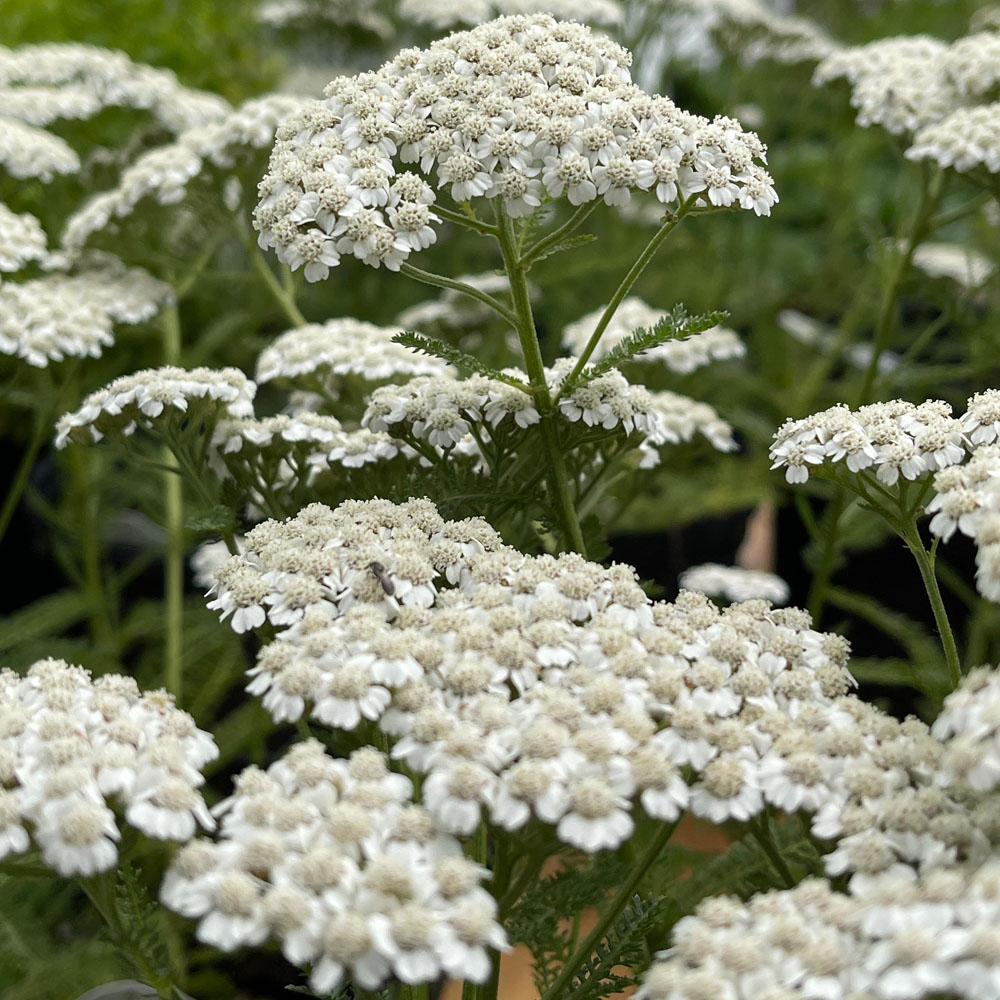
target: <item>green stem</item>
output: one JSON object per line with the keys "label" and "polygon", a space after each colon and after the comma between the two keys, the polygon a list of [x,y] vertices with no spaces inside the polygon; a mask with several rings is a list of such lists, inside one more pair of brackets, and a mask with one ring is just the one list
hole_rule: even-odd
{"label": "green stem", "polygon": [[521,259],[526,271],[541,256],[551,248],[570,235],[600,204],[600,200],[596,199],[579,207],[566,222],[547,236],[539,240],[522,255]]}
{"label": "green stem", "polygon": [[597,346],[602,336],[622,301],[648,265],[661,245],[685,216],[697,195],[693,196],[683,203],[676,214],[671,213],[661,227],[648,243],[619,285],[606,308],[575,366],[563,384],[564,389],[572,385],[583,370]]}
{"label": "green stem", "polygon": [[950,680],[950,690],[954,690],[961,681],[962,671],[957,647],[937,581],[934,565],[935,550],[927,551],[920,537],[915,523],[911,522],[907,529],[901,532],[901,536],[917,562],[922,580],[929,599],[948,665]]}
{"label": "green stem", "polygon": [[76,512],[76,535],[82,567],[82,581],[88,604],[91,635],[95,645],[106,653],[116,652],[117,644],[106,602],[106,589],[104,585],[100,549],[101,530],[99,509],[101,494],[97,486],[100,476],[93,473],[102,466],[102,456],[93,449],[74,449],[70,459],[73,470],[78,504]]}
{"label": "green stem", "polygon": [[496,227],[488,223],[483,222],[473,216],[451,210],[435,203],[431,208],[431,212],[446,220],[473,230],[483,235],[496,235]]}
{"label": "green stem", "polygon": [[510,286],[514,308],[514,327],[518,334],[527,373],[536,398],[541,418],[539,423],[546,462],[550,499],[563,523],[564,541],[576,552],[586,555],[586,549],[577,514],[569,494],[567,472],[563,453],[558,440],[558,411],[554,408],[547,382],[531,305],[524,265],[518,256],[512,222],[498,198],[495,205],[499,232],[498,238]]}
{"label": "green stem", "polygon": [[254,266],[263,279],[272,295],[290,321],[296,326],[305,326],[308,322],[297,306],[292,295],[287,291],[268,265],[266,260],[255,246],[247,245]]}
{"label": "green stem", "polygon": [[454,290],[467,295],[486,305],[498,314],[513,327],[517,329],[518,319],[514,313],[492,296],[464,282],[449,278],[427,271],[404,262],[400,267],[400,272],[414,279],[436,287]]}
{"label": "green stem", "polygon": [[596,925],[570,957],[557,977],[543,995],[540,1000],[558,1000],[582,964],[591,957],[595,949],[625,907],[630,902],[637,887],[670,839],[680,821],[679,819],[670,824],[663,824],[636,863],[628,880],[618,891],[613,899],[601,914]]}
{"label": "green stem", "polygon": [[35,411],[32,432],[27,448],[22,455],[13,479],[10,484],[0,512],[0,542],[3,539],[29,480],[30,475],[40,450],[47,436],[48,428],[51,422],[51,412],[40,398],[40,407]]}
{"label": "green stem", "polygon": [[[163,472],[163,480],[166,545],[164,560],[164,630],[164,681],[167,691],[172,694],[179,706],[182,692],[183,658],[183,610],[184,588],[184,514],[182,484],[179,465],[170,449],[164,445],[163,454],[164,462],[175,470]],[[181,351],[181,331],[177,305],[171,305],[162,314],[163,346],[164,363],[168,365],[179,364]]]}
{"label": "green stem", "polygon": [[940,198],[946,174],[943,168],[938,168],[930,180],[923,183],[919,203],[905,240],[905,245],[902,253],[896,252],[895,264],[883,292],[875,328],[872,353],[856,403],[857,406],[869,402],[878,372],[878,363],[887,346],[896,318],[898,301],[902,286],[910,267],[915,250],[930,231],[931,216]]}
{"label": "green stem", "polygon": [[929,230],[933,232],[978,211],[986,205],[990,200],[989,194],[984,193],[976,196],[959,206],[949,211],[944,212],[932,218],[928,224]]}

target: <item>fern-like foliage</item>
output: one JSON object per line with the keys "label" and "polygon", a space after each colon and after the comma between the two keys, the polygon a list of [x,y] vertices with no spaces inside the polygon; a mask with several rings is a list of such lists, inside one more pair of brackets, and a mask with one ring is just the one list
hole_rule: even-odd
{"label": "fern-like foliage", "polygon": [[535,256],[531,258],[531,266],[532,266],[558,253],[586,245],[593,242],[598,238],[593,234],[579,234],[577,235],[568,237],[543,250]]}
{"label": "fern-like foliage", "polygon": [[526,388],[527,384],[523,381],[488,365],[475,356],[467,353],[439,339],[428,337],[416,331],[404,331],[394,337],[393,341],[421,353],[438,358],[460,370],[474,373],[515,386]]}
{"label": "fern-like foliage", "polygon": [[644,898],[636,894],[621,912],[608,932],[575,974],[562,1000],[598,1000],[637,984],[638,974],[649,964],[649,950],[645,940],[656,924],[663,903],[662,899]]}
{"label": "fern-like foliage", "polygon": [[727,313],[716,311],[689,316],[682,305],[678,305],[650,328],[641,327],[623,339],[594,364],[587,367],[573,380],[564,384],[563,393],[570,391],[612,370],[616,369],[658,346],[672,340],[682,339],[714,327],[726,318]]}
{"label": "fern-like foliage", "polygon": [[[767,854],[754,837],[749,835],[730,846],[726,852],[710,859],[684,848],[676,848],[668,852],[665,870],[660,871],[665,899],[659,922],[658,939],[666,943],[670,928],[681,918],[692,913],[703,899],[720,893],[733,894],[745,900],[757,893],[784,886]],[[793,817],[771,826],[777,851],[797,880],[822,870],[822,856],[804,826]]]}
{"label": "fern-like foliage", "polygon": [[151,895],[141,879],[141,869],[125,864],[120,867],[114,893],[115,914],[117,926],[114,943],[122,959],[134,969],[137,976],[153,985],[163,981],[170,982],[171,968],[164,911]]}
{"label": "fern-like foliage", "polygon": [[539,880],[529,887],[510,914],[505,923],[511,942],[528,944],[534,959],[534,979],[539,992],[544,992],[559,974],[572,955],[579,929],[577,916],[587,909],[606,905],[609,894],[629,876],[629,865],[612,852],[604,852],[593,856],[583,868],[569,867]]}
{"label": "fern-like foliage", "polygon": [[[358,993],[349,983],[343,983],[334,994],[320,994],[315,992],[307,985],[291,985],[284,987],[287,991],[319,1000],[356,1000]],[[373,996],[381,1000],[394,1000],[395,996],[391,987],[365,995]]]}

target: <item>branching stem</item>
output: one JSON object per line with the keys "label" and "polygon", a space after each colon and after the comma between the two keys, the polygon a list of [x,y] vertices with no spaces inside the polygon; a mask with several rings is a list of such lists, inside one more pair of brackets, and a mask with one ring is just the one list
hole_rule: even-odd
{"label": "branching stem", "polygon": [[568,490],[568,475],[564,457],[558,438],[557,414],[549,390],[532,310],[524,266],[518,254],[512,222],[504,209],[500,199],[496,199],[495,208],[499,233],[498,239],[511,289],[514,308],[513,325],[518,335],[525,365],[541,417],[539,424],[541,438],[546,459],[550,501],[562,520],[564,541],[572,550],[587,555],[578,517]]}
{"label": "branching stem", "polygon": [[436,287],[454,290],[467,295],[486,305],[493,310],[513,327],[517,329],[517,317],[513,312],[492,296],[467,283],[429,272],[405,262],[400,265],[400,272],[414,279]]}
{"label": "branching stem", "polygon": [[646,268],[661,245],[689,211],[697,195],[692,195],[689,199],[683,202],[676,214],[670,213],[664,223],[643,250],[617,288],[573,369],[563,383],[564,388],[571,387],[585,367],[621,303]]}

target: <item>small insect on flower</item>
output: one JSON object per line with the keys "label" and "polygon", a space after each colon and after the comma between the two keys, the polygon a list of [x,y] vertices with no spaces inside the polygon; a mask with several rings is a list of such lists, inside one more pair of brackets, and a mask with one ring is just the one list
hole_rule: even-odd
{"label": "small insect on flower", "polygon": [[381,585],[386,595],[390,597],[394,595],[396,589],[395,584],[388,575],[384,566],[380,562],[374,561],[367,566],[372,572]]}

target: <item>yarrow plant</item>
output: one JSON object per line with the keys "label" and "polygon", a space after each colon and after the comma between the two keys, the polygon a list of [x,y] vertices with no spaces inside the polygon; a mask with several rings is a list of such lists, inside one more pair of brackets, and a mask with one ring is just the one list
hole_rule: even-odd
{"label": "yarrow plant", "polygon": [[[904,1000],[1000,997],[996,902],[1000,861],[1000,673],[1000,532],[1000,391],[994,387],[996,291],[998,20],[981,11],[969,31],[871,40],[876,19],[902,25],[904,5],[860,5],[821,24],[753,0],[674,0],[664,8],[618,0],[375,4],[362,0],[251,0],[234,6],[290,64],[280,91],[261,48],[223,98],[112,49],[73,43],[0,47],[0,431],[27,441],[1,502],[0,537],[11,570],[39,564],[58,586],[23,573],[25,601],[0,632],[0,994],[69,1000],[264,998],[288,988],[319,1000],[599,1000],[632,990],[639,1000]],[[862,135],[845,104],[819,87],[846,78]],[[508,988],[506,974],[527,955],[532,984]]]}

